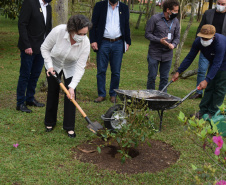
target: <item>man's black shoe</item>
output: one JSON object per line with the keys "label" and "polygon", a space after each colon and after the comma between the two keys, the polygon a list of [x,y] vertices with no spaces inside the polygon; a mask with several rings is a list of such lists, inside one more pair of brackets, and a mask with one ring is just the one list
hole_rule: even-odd
{"label": "man's black shoe", "polygon": [[195,94],[190,97],[189,99],[195,99],[202,98],[202,94],[195,93]]}
{"label": "man's black shoe", "polygon": [[38,107],[43,107],[46,105],[42,103],[39,103],[35,98],[34,100],[30,102],[26,102],[26,105]]}
{"label": "man's black shoe", "polygon": [[17,105],[16,110],[28,113],[31,113],[33,111],[29,109],[28,109],[25,104],[22,104],[18,106]]}

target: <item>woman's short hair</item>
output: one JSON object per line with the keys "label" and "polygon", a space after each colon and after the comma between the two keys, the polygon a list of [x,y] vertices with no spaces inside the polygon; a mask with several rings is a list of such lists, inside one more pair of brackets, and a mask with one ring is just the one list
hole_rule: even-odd
{"label": "woman's short hair", "polygon": [[79,33],[77,32],[85,27],[88,27],[89,30],[92,26],[92,23],[90,21],[86,16],[79,14],[76,15],[74,15],[70,17],[67,23],[67,30],[69,33],[74,32]]}
{"label": "woman's short hair", "polygon": [[172,10],[174,9],[174,6],[180,6],[180,3],[176,0],[166,0],[165,2],[164,0],[163,7],[163,12],[167,12],[166,11],[168,7],[171,11]]}

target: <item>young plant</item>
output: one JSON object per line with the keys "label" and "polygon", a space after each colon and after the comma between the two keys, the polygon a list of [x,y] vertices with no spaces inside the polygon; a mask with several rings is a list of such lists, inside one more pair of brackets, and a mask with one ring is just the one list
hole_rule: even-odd
{"label": "young plant", "polygon": [[[148,118],[148,114],[149,110],[146,103],[144,101],[136,102],[133,98],[130,103],[126,106],[125,111],[127,115],[124,119],[126,119],[126,124],[122,124],[120,125],[121,129],[115,130],[107,130],[109,129],[104,130],[101,134],[105,142],[104,146],[109,145],[116,142],[119,149],[117,150],[121,155],[121,162],[124,163],[127,158],[132,158],[129,154],[129,152],[132,147],[136,148],[139,144],[146,142],[150,145],[148,141],[154,133],[153,124],[152,122],[153,118]],[[98,152],[101,152],[101,146],[97,147]]]}
{"label": "young plant", "polygon": [[[198,168],[193,164],[192,167],[194,174],[194,181],[191,183],[198,184],[222,184],[220,185],[226,184],[226,170],[226,144],[223,140],[223,138],[218,131],[217,124],[219,123],[214,123],[213,120],[207,121],[203,119],[198,120],[194,117],[188,119],[181,111],[178,118],[184,125],[186,132],[193,142],[197,145],[204,150],[208,157],[213,161],[214,165],[208,164],[204,164],[202,167]],[[225,109],[223,104],[219,109],[222,110],[222,114],[224,114]],[[214,181],[211,183],[209,182]]]}

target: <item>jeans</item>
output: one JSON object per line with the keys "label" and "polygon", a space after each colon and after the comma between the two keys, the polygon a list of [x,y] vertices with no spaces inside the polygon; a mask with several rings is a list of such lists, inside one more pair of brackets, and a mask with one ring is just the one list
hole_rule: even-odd
{"label": "jeans", "polygon": [[[172,60],[164,62],[156,60],[150,57],[150,55],[149,54],[147,58],[148,62],[148,71],[149,69],[147,84],[147,89],[150,89],[155,90],[155,82],[158,70],[158,65],[160,65],[159,69],[160,75],[160,79],[159,90],[161,90],[165,87],[168,82],[169,73],[171,66]],[[167,92],[167,89],[165,89],[164,92]]]}
{"label": "jeans", "polygon": [[[51,76],[49,77],[47,77],[48,85],[47,101],[46,106],[45,121],[45,125],[48,126],[55,126],[57,121],[57,115],[59,99],[59,93],[60,87],[57,81]],[[74,104],[67,98],[66,94],[64,94],[64,112],[63,125],[63,129],[68,131],[70,130],[74,130],[75,124],[75,117],[76,109]],[[65,79],[65,76],[64,79],[65,86],[68,90],[68,85],[71,83],[72,77]],[[63,73],[63,71],[61,71],[59,75],[61,77]],[[75,95],[75,100],[76,98],[76,88],[74,91]]]}
{"label": "jeans", "polygon": [[209,82],[206,89],[205,90],[204,96],[201,101],[199,106],[200,108],[200,113],[203,114],[211,114],[212,116],[219,110],[218,106],[222,105],[226,92],[226,71],[218,71],[214,79]]}
{"label": "jeans", "polygon": [[120,80],[120,75],[121,65],[123,54],[123,42],[124,41],[120,40],[113,42],[111,42],[103,39],[100,47],[97,53],[97,80],[98,96],[105,97],[106,97],[106,92],[105,88],[106,80],[106,73],[108,65],[108,61],[110,61],[111,73],[111,78],[109,94],[111,96],[116,96],[114,89],[118,89]]}
{"label": "jeans", "polygon": [[[203,54],[200,52],[199,60],[198,69],[197,79],[197,83],[196,88],[200,83],[200,82],[204,80],[205,78],[206,73],[209,65],[209,61],[205,58]],[[203,90],[198,90],[196,91],[198,94],[202,94],[203,92]]]}
{"label": "jeans", "polygon": [[44,60],[41,54],[42,53],[29,55],[25,53],[26,52],[21,50],[21,61],[20,74],[17,87],[17,106],[21,105],[22,104],[26,101],[33,101],[34,99],[35,90],[39,76],[40,76],[43,67],[44,61]]}

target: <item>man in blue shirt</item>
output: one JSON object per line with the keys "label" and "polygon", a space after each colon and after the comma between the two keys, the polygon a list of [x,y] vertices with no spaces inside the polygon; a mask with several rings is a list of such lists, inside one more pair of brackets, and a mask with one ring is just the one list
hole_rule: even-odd
{"label": "man in blue shirt", "polygon": [[198,36],[195,40],[190,51],[186,57],[181,64],[177,71],[172,78],[173,81],[177,80],[179,74],[185,71],[191,64],[200,50],[203,54],[205,58],[207,58],[210,63],[209,67],[208,72],[204,80],[200,82],[197,88],[201,90],[205,89],[204,97],[200,103],[199,108],[200,106],[200,111],[195,116],[200,119],[204,114],[208,114],[211,116],[215,114],[218,110],[218,106],[222,105],[226,92],[226,36],[216,33],[216,30],[214,26],[209,24],[205,24],[207,25],[203,25],[200,31],[197,35]]}
{"label": "man in blue shirt", "polygon": [[93,25],[90,31],[90,39],[91,47],[97,54],[97,81],[98,97],[93,101],[97,103],[104,101],[106,98],[106,90],[105,86],[106,82],[106,72],[108,67],[108,63],[110,63],[111,69],[111,79],[109,92],[110,100],[112,103],[116,102],[116,93],[113,89],[118,89],[120,80],[120,74],[123,52],[127,51],[131,43],[129,21],[129,11],[128,6],[122,3],[117,0],[105,0],[96,3],[93,11],[92,20]]}

